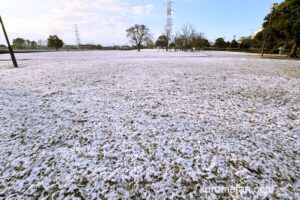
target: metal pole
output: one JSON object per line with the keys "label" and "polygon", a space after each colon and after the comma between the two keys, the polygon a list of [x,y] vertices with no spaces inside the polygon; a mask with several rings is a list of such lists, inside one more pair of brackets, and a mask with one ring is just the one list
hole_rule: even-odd
{"label": "metal pole", "polygon": [[0,21],[4,34],[6,41],[8,46],[9,52],[11,56],[12,61],[15,68],[18,68],[18,66],[13,50],[11,46],[6,32],[1,16],[0,17]]}

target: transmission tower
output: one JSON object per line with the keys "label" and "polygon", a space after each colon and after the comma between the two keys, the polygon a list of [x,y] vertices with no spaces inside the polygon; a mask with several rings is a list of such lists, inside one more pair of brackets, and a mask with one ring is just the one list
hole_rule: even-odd
{"label": "transmission tower", "polygon": [[80,37],[78,29],[77,24],[73,25],[75,26],[75,30],[76,44],[76,45],[79,50],[80,43],[81,45],[80,38]]}
{"label": "transmission tower", "polygon": [[173,23],[172,14],[173,10],[172,8],[173,4],[172,0],[167,0],[167,21],[165,29],[166,35],[169,41],[170,41],[172,33],[172,29]]}

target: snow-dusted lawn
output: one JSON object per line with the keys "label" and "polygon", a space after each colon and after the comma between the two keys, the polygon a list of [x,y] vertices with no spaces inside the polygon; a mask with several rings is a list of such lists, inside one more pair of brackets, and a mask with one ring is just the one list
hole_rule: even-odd
{"label": "snow-dusted lawn", "polygon": [[103,198],[116,199],[116,197],[146,199],[182,198],[199,199],[217,199],[221,196],[246,199],[261,198],[261,193],[243,196],[242,192],[218,195],[213,193],[204,194],[201,190],[206,186],[247,186],[253,189],[257,187],[274,187],[272,194],[264,193],[270,199],[300,199],[300,62],[260,59],[248,55],[236,54],[206,52],[200,53],[173,53],[147,51],[142,53],[132,52],[95,52],[24,54],[18,56],[21,68],[17,69],[12,68],[7,55],[0,55],[0,199],[30,199],[51,197],[55,199],[70,199],[79,198],[92,199]]}

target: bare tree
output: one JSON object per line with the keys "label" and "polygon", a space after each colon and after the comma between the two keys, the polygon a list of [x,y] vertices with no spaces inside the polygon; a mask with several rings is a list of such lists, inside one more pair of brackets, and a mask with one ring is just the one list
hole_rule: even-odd
{"label": "bare tree", "polygon": [[182,34],[178,33],[177,33],[174,40],[175,48],[175,52],[178,48],[181,52],[184,48],[184,45],[183,42],[184,44],[183,40],[184,40],[182,36]]}
{"label": "bare tree", "polygon": [[186,49],[191,48],[192,44],[193,37],[196,35],[196,29],[191,25],[184,25],[182,28],[181,39],[182,37],[184,50],[188,50]]}
{"label": "bare tree", "polygon": [[203,33],[199,32],[197,32],[193,35],[191,43],[192,50],[201,50],[202,48],[209,47],[210,45],[209,41],[205,38]]}
{"label": "bare tree", "polygon": [[149,28],[148,28],[144,25],[139,25],[137,24],[132,27],[126,30],[127,34],[127,36],[131,41],[133,43],[137,46],[138,50],[139,52],[143,43],[148,41],[152,36],[151,36]]}
{"label": "bare tree", "polygon": [[191,25],[184,25],[181,30],[181,32],[178,32],[175,37],[174,41],[175,49],[183,50],[185,51],[190,49],[191,50],[200,50],[201,48],[208,47],[210,46],[209,41],[205,38],[203,33],[199,32]]}
{"label": "bare tree", "polygon": [[146,37],[145,40],[145,44],[148,49],[152,49],[156,46],[155,45],[153,41],[152,37]]}

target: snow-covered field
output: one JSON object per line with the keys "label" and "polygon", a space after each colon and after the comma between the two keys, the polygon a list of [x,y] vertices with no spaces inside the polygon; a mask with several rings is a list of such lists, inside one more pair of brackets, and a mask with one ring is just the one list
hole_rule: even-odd
{"label": "snow-covered field", "polygon": [[[221,198],[238,199],[300,199],[300,61],[258,59],[253,55],[218,52],[183,53],[150,51],[138,53],[132,52],[69,52],[26,54],[17,55],[21,68],[13,69],[8,55],[0,55],[0,199],[54,199],[116,199],[120,196],[124,199],[217,199]],[[228,191],[203,191],[211,186],[236,187],[249,187],[252,192],[246,193],[241,188],[234,192]],[[259,187],[268,187],[272,189],[265,192],[253,192]]]}

